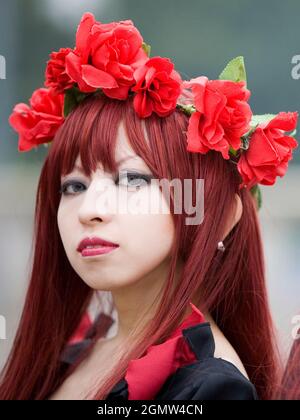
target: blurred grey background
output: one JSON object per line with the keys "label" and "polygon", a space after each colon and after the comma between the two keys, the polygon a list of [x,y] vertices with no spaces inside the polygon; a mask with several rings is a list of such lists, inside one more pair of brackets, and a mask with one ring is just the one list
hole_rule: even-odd
{"label": "blurred grey background", "polygon": [[[0,339],[0,368],[6,358],[14,336],[21,310],[30,266],[29,262],[36,188],[40,170],[48,149],[41,147],[28,153],[17,153],[18,136],[8,125],[8,117],[16,102],[27,102],[34,89],[43,86],[45,65],[49,53],[62,47],[74,46],[76,28],[83,13],[87,11],[93,12],[97,20],[104,22],[131,19],[141,32],[145,41],[152,46],[151,55],[165,56],[172,59],[177,69],[185,79],[204,74],[213,79],[217,77],[227,62],[235,56],[244,55],[246,65],[248,86],[252,93],[250,103],[255,114],[299,110],[300,90],[300,81],[292,78],[292,56],[300,54],[300,4],[299,0],[273,1],[227,0],[190,0],[186,2],[178,0],[151,1],[139,0],[0,0],[0,55],[6,59],[6,78],[0,81],[0,269],[0,316],[4,316],[6,321],[6,339]],[[292,342],[293,317],[300,311],[300,196],[299,192],[300,172],[300,148],[295,153],[287,175],[272,187],[263,187],[263,207],[260,213],[267,265],[267,276],[271,306],[278,333],[282,353],[285,358]]]}

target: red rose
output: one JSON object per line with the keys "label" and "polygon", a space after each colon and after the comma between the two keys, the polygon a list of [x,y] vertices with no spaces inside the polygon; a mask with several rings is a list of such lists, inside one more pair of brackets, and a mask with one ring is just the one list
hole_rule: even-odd
{"label": "red rose", "polygon": [[235,82],[227,80],[215,80],[209,81],[207,77],[203,76],[183,82],[183,88],[191,88],[194,95],[194,104],[196,111],[192,113],[189,123],[187,137],[188,143],[187,150],[193,152],[199,152],[204,154],[211,150],[215,150],[221,152],[224,159],[229,159],[229,148],[231,147],[236,150],[240,149],[241,138],[249,129],[249,125],[252,114],[249,104],[247,102],[250,96],[250,91],[245,88],[245,82]]}
{"label": "red rose", "polygon": [[27,151],[40,144],[47,143],[52,140],[57,130],[64,121],[63,112],[63,95],[61,94],[57,95],[51,90],[44,88],[36,89],[30,99],[30,106],[21,102],[15,106],[12,113],[9,118],[10,125],[19,133],[19,138],[18,151]]}
{"label": "red rose", "polygon": [[66,56],[73,50],[70,48],[62,48],[57,52],[52,52],[50,55],[50,59],[47,64],[45,75],[46,79],[45,84],[46,87],[50,87],[57,93],[61,93],[65,90],[71,88],[74,84],[74,82],[66,72],[65,65],[65,60]]}
{"label": "red rose", "polygon": [[173,63],[167,58],[157,57],[153,57],[147,61],[144,65],[137,69],[134,73],[134,77],[136,81],[136,85],[131,90],[136,93],[134,99],[134,108],[138,115],[142,118],[148,117],[154,112],[163,117],[168,115],[175,109],[177,100],[180,94],[182,82],[180,75],[175,71]]}
{"label": "red rose", "polygon": [[78,84],[79,88],[82,92],[92,92],[100,88],[104,94],[112,98],[123,100],[127,99],[129,89],[134,83],[133,74],[136,68],[143,64],[149,58],[142,47],[143,39],[140,33],[134,26],[132,21],[128,20],[106,24],[96,22],[94,16],[90,13],[85,13],[82,18],[77,30],[76,39],[76,48],[74,52],[70,52],[66,58],[66,67],[68,75]]}
{"label": "red rose", "polygon": [[250,139],[248,150],[242,153],[237,166],[243,180],[241,187],[245,186],[249,189],[259,183],[265,185],[274,185],[277,176],[283,177],[287,170],[288,166],[288,162],[292,157],[292,150],[297,147],[298,143],[293,137],[285,135],[285,131],[295,130],[297,124],[298,112],[282,112],[270,121],[260,124],[255,130]]}

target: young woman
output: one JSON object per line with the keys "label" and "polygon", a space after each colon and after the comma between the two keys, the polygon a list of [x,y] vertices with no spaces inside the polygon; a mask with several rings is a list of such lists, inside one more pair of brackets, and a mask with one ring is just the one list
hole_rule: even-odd
{"label": "young woman", "polygon": [[[169,59],[158,57],[149,58],[150,49],[130,20],[103,24],[88,13],[83,16],[77,31],[75,50],[65,48],[51,55],[46,72],[46,87],[35,91],[29,105],[17,104],[9,120],[20,136],[19,150],[24,151],[43,143],[52,143],[39,179],[35,216],[34,254],[29,288],[15,342],[0,380],[0,398],[5,399],[216,399],[269,399],[278,383],[279,364],[265,281],[263,249],[257,213],[259,193],[258,184],[272,185],[277,177],[285,174],[296,140],[284,132],[295,129],[297,113],[285,113],[255,120],[249,107],[242,57],[231,61],[218,80],[210,81],[206,76],[183,82]],[[95,294],[101,299],[96,318],[92,324],[88,316]],[[110,296],[109,306],[105,308],[104,296]]]}

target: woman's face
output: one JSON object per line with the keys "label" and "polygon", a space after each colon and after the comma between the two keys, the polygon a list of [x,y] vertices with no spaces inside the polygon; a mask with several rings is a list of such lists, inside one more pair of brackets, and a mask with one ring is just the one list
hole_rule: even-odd
{"label": "woman's face", "polygon": [[[152,173],[141,158],[135,154],[129,145],[123,125],[121,123],[118,133],[116,152],[116,161],[120,162],[117,174],[104,172],[101,166],[88,178],[80,169],[80,160],[78,156],[76,163],[77,169],[62,177],[61,184],[63,189],[57,215],[58,227],[66,254],[73,268],[86,284],[96,290],[112,290],[140,282],[141,287],[161,281],[169,257],[174,234],[174,225],[168,206],[159,188],[158,181],[151,182]],[[83,238],[96,236],[119,245],[108,253],[92,256],[85,256],[76,249]],[[134,176],[127,174],[133,172],[140,175]]]}

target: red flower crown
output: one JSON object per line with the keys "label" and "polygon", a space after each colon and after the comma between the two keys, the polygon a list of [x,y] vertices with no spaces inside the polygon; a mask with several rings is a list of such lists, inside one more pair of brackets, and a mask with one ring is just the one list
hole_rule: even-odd
{"label": "red flower crown", "polygon": [[[219,151],[225,159],[231,159],[236,165],[242,179],[241,187],[247,187],[260,198],[258,184],[273,185],[277,176],[283,177],[287,169],[288,162],[292,157],[292,150],[298,146],[294,137],[298,116],[297,112],[281,112],[277,115],[253,115],[248,102],[251,93],[246,87],[246,74],[243,57],[237,57],[229,62],[217,80],[209,80],[205,75],[184,82],[170,59],[157,56],[150,58],[151,47],[143,41],[142,36],[131,20],[107,23],[97,22],[92,13],[84,13],[77,30],[75,48],[62,48],[57,52],[52,52],[46,68],[45,77],[45,87],[35,90],[30,100],[30,106],[22,103],[16,105],[9,119],[10,124],[19,134],[18,151],[27,151],[41,144],[50,143],[58,129],[72,109],[88,96],[96,93],[105,95],[113,99],[126,100],[129,95],[133,95],[133,106],[140,118],[145,118],[154,113],[161,117],[167,116],[177,108],[190,116],[187,134],[187,150],[204,154],[211,150]],[[289,136],[285,132],[294,130]]]}

